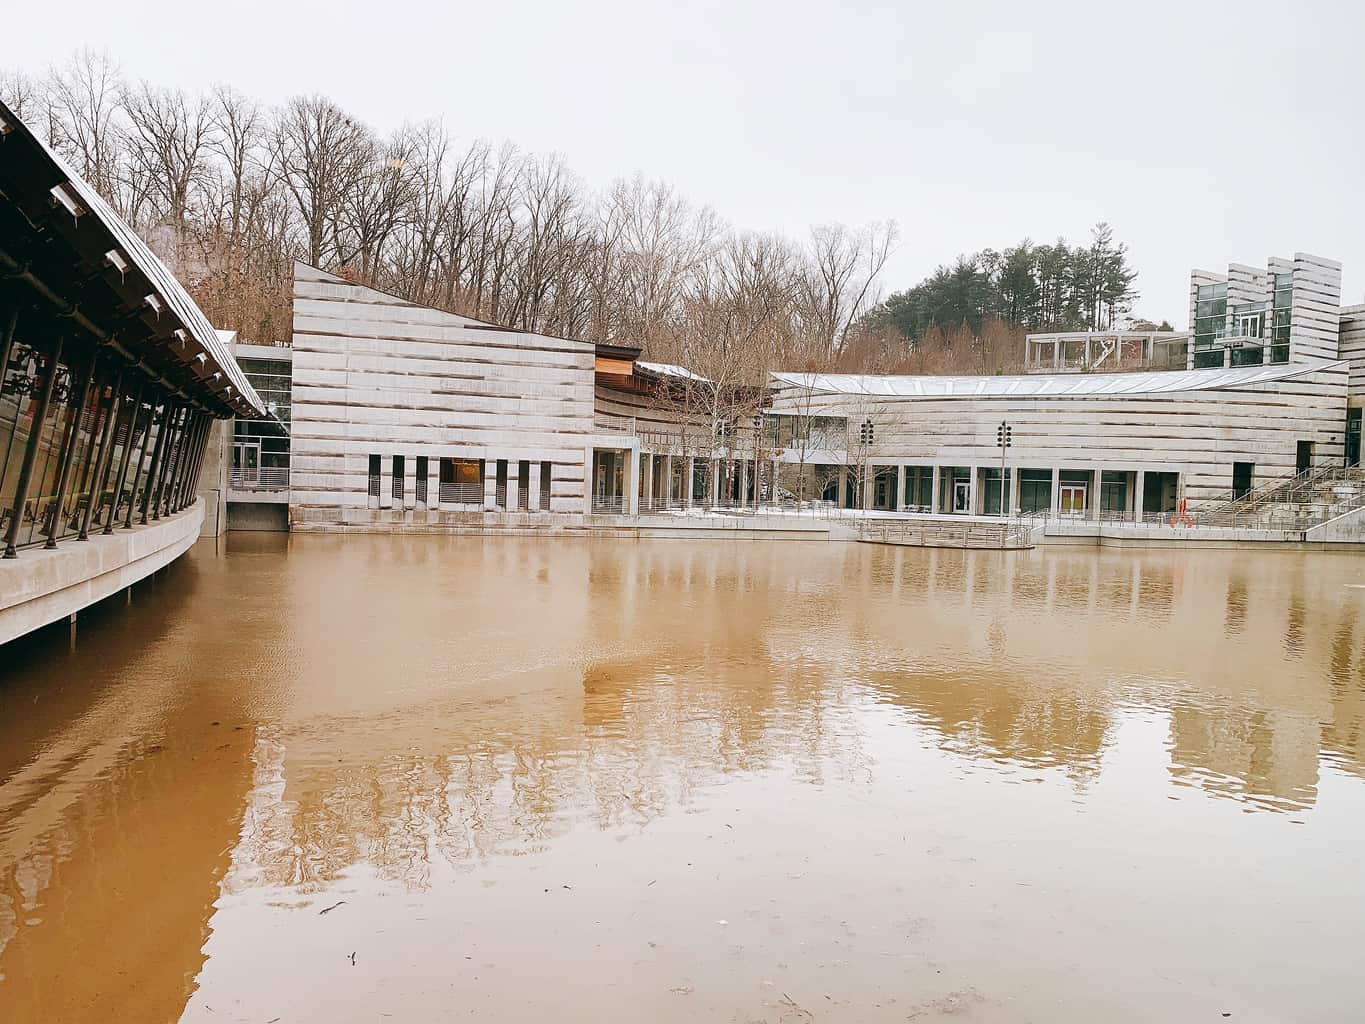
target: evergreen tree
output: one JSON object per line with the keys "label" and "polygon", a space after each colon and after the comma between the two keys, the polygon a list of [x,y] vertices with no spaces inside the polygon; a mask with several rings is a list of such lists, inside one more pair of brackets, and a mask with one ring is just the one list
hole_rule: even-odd
{"label": "evergreen tree", "polygon": [[987,250],[959,257],[951,266],[939,266],[931,276],[910,289],[893,294],[867,316],[866,325],[875,329],[891,328],[917,344],[935,327],[949,336],[965,324],[973,335],[980,335],[984,322],[998,320],[1013,328],[1034,332],[1112,329],[1136,298],[1136,273],[1128,264],[1126,245],[1115,241],[1112,228],[1103,222],[1094,227],[1089,246],[1070,246],[1063,238],[1050,245],[1036,245],[1028,239],[1002,251]]}

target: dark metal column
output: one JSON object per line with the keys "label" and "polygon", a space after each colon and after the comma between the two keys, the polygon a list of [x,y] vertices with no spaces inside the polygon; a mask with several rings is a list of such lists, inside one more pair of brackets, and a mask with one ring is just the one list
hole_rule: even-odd
{"label": "dark metal column", "polygon": [[[3,383],[12,355],[18,315],[17,306],[10,315],[3,340],[0,344],[0,385]],[[7,440],[5,450],[0,453],[0,487],[2,487],[7,469],[10,454],[14,439],[17,434],[17,428]]]}
{"label": "dark metal column", "polygon": [[212,433],[217,423],[217,419],[209,412],[205,412],[204,427],[194,469],[194,479],[191,490],[190,498],[192,502],[197,499],[200,480],[207,451],[212,438]]}
{"label": "dark metal column", "polygon": [[180,477],[180,509],[186,509],[193,504],[195,486],[199,481],[198,469],[199,463],[199,454],[202,450],[203,440],[203,423],[208,418],[204,411],[194,413],[194,434],[191,433],[190,448],[186,454],[183,473]]}
{"label": "dark metal column", "polygon": [[165,445],[170,420],[176,408],[168,396],[164,401],[162,419],[157,431],[157,437],[148,471],[148,478],[144,488],[139,519],[140,525],[146,525],[160,459]]}
{"label": "dark metal column", "polygon": [[11,356],[19,311],[17,305],[12,311],[9,317],[0,346],[0,379],[3,377]]}
{"label": "dark metal column", "polygon": [[[146,458],[146,450],[150,442],[151,429],[156,410],[156,396],[154,390],[152,396],[148,400],[147,414],[142,427],[142,439],[133,473],[132,485],[129,490],[129,504],[123,527],[131,530],[137,509],[138,480],[141,476],[142,466]],[[135,412],[131,423],[135,437],[137,430],[137,423],[141,416],[142,394],[146,391],[145,386],[139,389],[138,398],[134,405]]]}
{"label": "dark metal column", "polygon": [[182,445],[185,421],[188,416],[188,408],[182,403],[177,408],[177,414],[173,419],[154,498],[153,519],[158,519],[164,514],[169,481],[171,480]]}
{"label": "dark metal column", "polygon": [[97,468],[97,458],[105,421],[103,395],[107,382],[97,365],[93,381],[93,388],[95,395],[95,407],[85,448],[78,460],[81,466],[81,477],[75,481],[77,500],[77,510],[70,520],[67,529],[78,531],[84,516],[84,512],[80,505],[80,495],[85,494],[85,506],[89,507],[91,494],[91,484],[94,472]]}
{"label": "dark metal column", "polygon": [[47,538],[44,549],[55,549],[57,545],[57,534],[63,521],[62,509],[75,452],[80,420],[88,403],[90,389],[95,367],[95,355],[92,353],[81,382],[78,398],[73,393],[59,458],[58,484],[53,504],[47,515]]}
{"label": "dark metal column", "polygon": [[[108,411],[105,416],[100,444],[95,463],[87,504],[81,523],[78,540],[88,540],[89,528],[97,508],[102,504],[105,485],[112,449],[112,441],[115,435],[114,425],[122,404],[122,388],[123,372],[121,368],[115,375]],[[112,508],[110,514],[111,521],[114,515]]]}
{"label": "dark metal column", "polygon": [[171,513],[179,513],[184,507],[183,496],[188,469],[194,446],[197,442],[200,414],[198,410],[192,410],[189,416],[189,422],[182,445],[182,452],[178,462],[174,485],[168,503]]}
{"label": "dark metal column", "polygon": [[162,515],[169,515],[171,511],[171,496],[177,477],[178,466],[182,457],[187,423],[190,415],[188,407],[182,406],[180,415],[175,422],[173,437],[169,441],[162,481],[156,496],[157,501],[156,508]]}
{"label": "dark metal column", "polygon": [[[123,486],[128,480],[128,461],[132,456],[132,438],[138,437],[138,420],[142,415],[142,394],[147,388],[147,382],[138,380],[138,393],[132,397],[132,407],[128,414],[127,432],[123,439],[123,454],[119,458],[119,471],[113,481],[113,495],[109,500],[109,516],[104,523],[104,533],[106,537],[113,532],[113,524],[119,522],[119,498],[123,497]],[[128,492],[128,526],[132,525],[132,492]],[[132,481],[136,486],[138,481],[137,469],[133,471]],[[138,454],[138,466],[142,467],[142,454]],[[117,440],[117,428],[114,439]]]}
{"label": "dark metal column", "polygon": [[16,541],[23,516],[23,509],[26,502],[43,426],[50,404],[64,339],[59,336],[49,357],[48,371],[27,444],[13,501],[13,514],[6,532],[3,558],[12,559],[17,557]]}
{"label": "dark metal column", "polygon": [[183,510],[190,504],[189,495],[194,487],[196,459],[202,433],[204,415],[202,411],[196,411],[194,425],[186,455],[186,460],[181,475],[181,479],[177,494],[177,511]]}
{"label": "dark metal column", "polygon": [[196,456],[193,472],[193,477],[188,498],[191,503],[197,500],[205,456],[216,420],[211,413],[205,412],[199,447]]}

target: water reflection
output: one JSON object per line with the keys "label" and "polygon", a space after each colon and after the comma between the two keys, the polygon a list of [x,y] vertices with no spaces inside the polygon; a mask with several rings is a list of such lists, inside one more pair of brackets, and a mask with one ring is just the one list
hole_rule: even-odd
{"label": "water reflection", "polygon": [[[83,1019],[138,1005],[138,1019],[172,1019],[213,962],[231,963],[246,915],[265,907],[304,908],[365,878],[407,893],[443,893],[501,861],[567,857],[585,830],[645,848],[662,823],[709,815],[754,784],[818,833],[836,806],[872,833],[921,789],[932,822],[963,804],[982,825],[972,842],[989,844],[988,823],[1010,816],[1030,783],[1098,816],[1137,816],[1159,833],[1170,797],[1189,796],[1302,819],[1317,806],[1327,772],[1349,781],[1365,774],[1365,654],[1357,628],[1364,596],[1351,558],[1230,553],[965,552],[816,544],[629,543],[451,538],[282,538],[263,535],[198,549],[130,610],[102,609],[72,655],[51,635],[5,650],[0,683],[0,1003],[23,1019]],[[156,966],[123,983],[103,947],[113,936]],[[776,826],[740,858],[778,864]],[[53,985],[72,955],[92,965],[84,984]],[[835,885],[857,885],[837,859],[822,867]],[[189,1018],[204,1014],[204,994],[191,999]]]}
{"label": "water reflection", "polygon": [[[467,581],[456,617],[404,607],[418,622],[383,619],[390,636],[305,667],[289,699],[308,701],[258,737],[252,806],[229,885],[323,888],[359,862],[418,888],[427,883],[432,855],[458,863],[539,851],[555,836],[586,820],[603,830],[638,826],[689,805],[695,794],[732,774],[784,770],[810,784],[873,770],[859,726],[871,703],[896,708],[915,738],[961,757],[1063,771],[1075,781],[1104,770],[1118,722],[1135,707],[1167,718],[1170,779],[1263,810],[1300,810],[1313,805],[1322,760],[1359,770],[1360,683],[1347,672],[1358,593],[1323,579],[1316,594],[1324,613],[1311,622],[1305,612],[1303,572],[1270,559],[1227,572],[1228,563],[1159,554],[1116,557],[1059,553],[1037,556],[833,549],[796,561],[783,549],[669,545],[577,548],[484,546],[450,564],[426,548],[402,546],[391,562],[337,547],[332,558]],[[311,650],[347,598],[328,581],[296,576],[293,646]],[[347,676],[375,684],[360,694],[333,685],[344,661]],[[510,628],[507,609],[537,624],[532,636]],[[380,689],[399,699],[380,710],[369,705]],[[399,650],[439,646],[415,664]]]}

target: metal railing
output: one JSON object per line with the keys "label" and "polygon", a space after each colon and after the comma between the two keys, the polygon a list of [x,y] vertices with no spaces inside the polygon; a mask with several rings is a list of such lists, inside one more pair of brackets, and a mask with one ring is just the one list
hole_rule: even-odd
{"label": "metal railing", "polygon": [[1033,530],[1024,524],[1012,522],[986,523],[976,521],[957,524],[942,522],[900,522],[865,523],[859,527],[860,538],[864,540],[911,546],[1012,550],[1028,549],[1034,547]]}
{"label": "metal railing", "polygon": [[624,495],[616,495],[612,496],[593,494],[591,500],[591,510],[593,514],[625,514],[628,507],[627,500]]}
{"label": "metal railing", "polygon": [[231,468],[230,473],[229,485],[231,489],[242,490],[287,490],[290,485],[290,469],[286,467],[261,467],[252,469],[240,468]]}
{"label": "metal railing", "polygon": [[438,488],[438,501],[443,504],[459,504],[482,505],[484,498],[484,486],[480,483],[451,483],[441,482]]}
{"label": "metal railing", "polygon": [[1278,479],[1269,481],[1239,496],[1229,491],[1208,506],[1208,511],[1215,512],[1234,511],[1240,508],[1250,507],[1268,500],[1275,500],[1278,495],[1291,493],[1298,489],[1309,486],[1341,468],[1328,466],[1305,469],[1289,479]]}
{"label": "metal railing", "polygon": [[1025,513],[1020,520],[1034,529],[1055,524],[1079,529],[1087,525],[1124,525],[1168,527],[1177,530],[1185,529],[1248,530],[1293,534],[1299,534],[1365,505],[1365,482],[1344,481],[1325,494],[1322,488],[1331,482],[1326,474],[1313,474],[1317,482],[1312,486],[1290,487],[1286,482],[1279,498],[1245,503],[1233,502],[1202,509],[1143,512],[1140,522],[1134,513],[1126,510],[1104,510],[1097,516],[1060,514],[1050,510]]}

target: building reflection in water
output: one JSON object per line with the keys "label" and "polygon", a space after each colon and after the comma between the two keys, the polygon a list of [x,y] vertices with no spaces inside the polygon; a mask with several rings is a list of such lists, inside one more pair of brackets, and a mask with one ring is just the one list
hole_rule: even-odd
{"label": "building reflection in water", "polygon": [[[1168,720],[1169,781],[1264,810],[1301,810],[1314,804],[1322,762],[1360,773],[1361,682],[1353,628],[1359,596],[1330,575],[1315,578],[1298,559],[1050,552],[1027,555],[823,547],[801,550],[762,546],[482,544],[455,559],[410,545],[391,560],[338,547],[336,558],[402,567],[414,595],[441,579],[465,581],[458,616],[406,605],[387,636],[308,668],[286,699],[295,705],[257,739],[255,789],[230,883],[321,889],[360,862],[410,886],[424,886],[434,855],[456,864],[541,850],[558,835],[587,822],[603,830],[640,828],[735,774],[781,770],[810,783],[875,771],[876,753],[865,748],[863,722],[876,708],[896,710],[915,739],[976,762],[1059,770],[1081,787],[1113,758],[1117,724],[1136,711]],[[323,643],[346,596],[296,573],[290,597],[297,647]],[[403,659],[445,622],[445,658]],[[536,629],[512,628],[508,607]],[[331,685],[339,672],[365,686]]]}
{"label": "building reflection in water", "polygon": [[[971,552],[829,545],[400,538],[234,537],[225,550],[201,550],[165,576],[160,597],[95,625],[66,662],[49,636],[20,649],[0,680],[0,973],[28,1015],[55,1020],[86,994],[52,987],[64,961],[114,934],[161,966],[140,985],[148,1020],[187,997],[215,911],[258,890],[304,900],[363,869],[410,892],[435,886],[439,873],[544,852],[576,830],[635,836],[663,818],[709,808],[736,779],[780,778],[812,792],[865,785],[908,748],[932,754],[950,781],[981,770],[1012,781],[1050,772],[1082,800],[1111,769],[1132,772],[1145,793],[1191,791],[1256,810],[1304,813],[1314,807],[1325,771],[1365,775],[1365,665],[1353,564],[1346,558],[1213,552]],[[1165,770],[1126,738],[1131,723],[1161,723]],[[167,917],[149,894],[178,909],[151,950],[138,930]]]}

